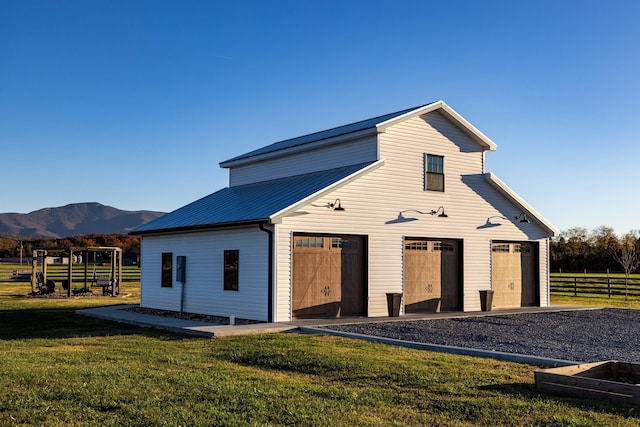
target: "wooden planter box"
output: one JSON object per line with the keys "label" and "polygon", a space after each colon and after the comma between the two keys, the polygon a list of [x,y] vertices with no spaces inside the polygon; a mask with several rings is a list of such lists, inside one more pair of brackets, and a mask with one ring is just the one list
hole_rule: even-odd
{"label": "wooden planter box", "polygon": [[605,361],[539,370],[535,372],[535,380],[537,391],[576,397],[582,397],[596,399],[606,398],[614,401],[636,405],[640,405],[640,364],[611,361]]}

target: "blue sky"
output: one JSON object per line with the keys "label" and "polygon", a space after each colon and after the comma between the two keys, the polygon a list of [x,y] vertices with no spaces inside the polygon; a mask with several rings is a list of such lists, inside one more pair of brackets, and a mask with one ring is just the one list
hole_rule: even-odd
{"label": "blue sky", "polygon": [[78,202],[97,202],[127,210],[171,211],[227,185],[227,173],[218,163],[262,145],[442,99],[499,145],[497,152],[487,154],[487,170],[496,174],[558,228],[611,226],[619,233],[640,228],[639,168],[640,146],[640,2],[635,1],[356,1],[269,1],[3,0],[0,6],[0,144],[4,184],[0,188],[0,212],[26,212]]}

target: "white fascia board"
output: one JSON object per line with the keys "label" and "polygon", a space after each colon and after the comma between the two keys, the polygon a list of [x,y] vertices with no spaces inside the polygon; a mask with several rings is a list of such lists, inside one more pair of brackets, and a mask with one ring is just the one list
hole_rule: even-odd
{"label": "white fascia board", "polygon": [[497,145],[490,139],[445,103],[444,101],[440,100],[402,115],[378,124],[377,128],[379,132],[385,132],[388,127],[413,117],[423,115],[433,111],[440,110],[444,115],[477,143],[488,151],[496,151]]}
{"label": "white fascia board", "polygon": [[332,184],[305,198],[275,213],[270,216],[270,222],[274,224],[281,223],[282,219],[306,205],[334,190],[357,179],[362,176],[384,165],[385,160],[381,159]]}
{"label": "white fascia board", "polygon": [[551,236],[555,236],[559,234],[559,230],[556,228],[532,207],[496,176],[493,173],[489,172],[484,174],[487,181],[502,194],[507,197],[510,201],[520,209],[530,218],[534,220],[545,229],[549,232]]}
{"label": "white fascia board", "polygon": [[351,140],[354,140],[377,134],[377,128],[370,128],[341,135],[316,141],[305,143],[260,154],[236,160],[219,162],[219,166],[223,168],[230,168],[258,162],[283,156],[311,150],[318,148],[340,143]]}

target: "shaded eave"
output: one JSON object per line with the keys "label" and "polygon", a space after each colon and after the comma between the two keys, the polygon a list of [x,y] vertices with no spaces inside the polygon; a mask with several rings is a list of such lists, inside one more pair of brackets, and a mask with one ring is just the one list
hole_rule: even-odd
{"label": "shaded eave", "polygon": [[135,231],[135,230],[128,233],[130,235],[136,236],[153,235],[163,235],[167,234],[191,232],[202,231],[226,228],[235,228],[251,226],[256,226],[267,223],[271,223],[270,218],[264,218],[260,219],[254,219],[246,221],[221,222],[219,223],[201,224],[190,226],[186,226],[151,230]]}
{"label": "shaded eave", "polygon": [[484,174],[485,178],[489,183],[523,212],[529,218],[533,220],[544,229],[548,232],[550,236],[555,236],[559,234],[559,230],[555,227],[539,213],[496,176],[493,173],[489,172]]}

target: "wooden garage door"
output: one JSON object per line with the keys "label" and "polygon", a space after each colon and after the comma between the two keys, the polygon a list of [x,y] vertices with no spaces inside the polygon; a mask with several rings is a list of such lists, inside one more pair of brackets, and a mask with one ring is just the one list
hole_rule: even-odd
{"label": "wooden garage door", "polygon": [[535,244],[528,242],[497,242],[492,244],[492,289],[494,290],[493,307],[498,308],[514,308],[524,306],[534,306],[539,304],[539,288],[537,278],[537,253]]}
{"label": "wooden garage door", "polygon": [[520,244],[520,249],[522,272],[522,281],[521,306],[539,306],[539,292],[538,265],[538,249],[537,244],[529,242],[524,242]]}
{"label": "wooden garage door", "polygon": [[356,236],[294,236],[293,247],[292,278],[292,315],[297,318],[308,317],[334,317],[364,314],[364,305],[363,238]]}
{"label": "wooden garage door", "polygon": [[405,312],[417,312],[449,310],[457,310],[461,309],[460,274],[460,246],[458,241],[454,240],[409,239],[405,241],[404,275],[404,294]]}

